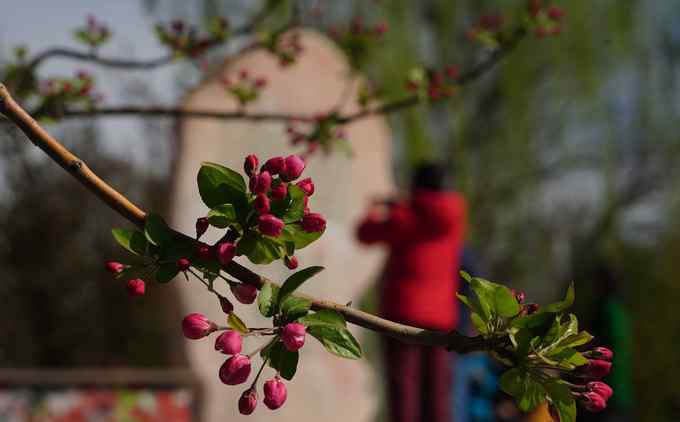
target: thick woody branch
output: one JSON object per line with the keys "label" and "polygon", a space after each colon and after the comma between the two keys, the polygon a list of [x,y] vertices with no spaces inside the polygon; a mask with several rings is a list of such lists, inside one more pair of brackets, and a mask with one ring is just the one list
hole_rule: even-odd
{"label": "thick woody branch", "polygon": [[[86,164],[52,137],[27,113],[14,101],[5,87],[0,83],[0,113],[11,121],[38,147],[82,184],[125,218],[140,228],[144,228],[146,213],[96,175]],[[314,310],[330,309],[340,313],[351,323],[403,341],[432,346],[442,346],[458,352],[465,352],[488,349],[490,345],[480,337],[467,337],[455,331],[450,333],[423,329],[393,322],[340,304],[303,295],[299,295],[312,301]],[[261,288],[264,283],[274,283],[235,262],[233,262],[224,269],[231,276],[243,282]]]}

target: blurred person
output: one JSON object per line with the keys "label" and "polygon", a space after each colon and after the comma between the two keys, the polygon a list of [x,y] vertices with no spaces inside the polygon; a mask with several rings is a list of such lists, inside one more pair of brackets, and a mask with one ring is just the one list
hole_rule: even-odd
{"label": "blurred person", "polygon": [[[382,316],[394,321],[424,328],[445,331],[453,330],[457,322],[457,306],[455,298],[457,274],[463,239],[465,220],[465,202],[461,195],[445,188],[445,172],[442,167],[431,163],[425,163],[416,169],[412,182],[410,197],[375,201],[358,227],[357,233],[359,241],[368,245],[385,245],[390,251],[379,289],[379,311]],[[440,347],[429,347],[404,343],[386,338],[384,345],[387,386],[388,411],[392,422],[449,422],[450,362],[449,352]]]}

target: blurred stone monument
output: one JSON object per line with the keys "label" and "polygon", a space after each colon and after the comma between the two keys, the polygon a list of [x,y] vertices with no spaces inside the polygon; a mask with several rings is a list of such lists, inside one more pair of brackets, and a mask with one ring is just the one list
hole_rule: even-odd
{"label": "blurred stone monument", "polygon": [[[359,249],[354,238],[354,226],[371,198],[393,191],[389,132],[383,117],[373,117],[348,126],[346,132],[355,153],[353,158],[339,152],[326,156],[320,151],[309,160],[305,175],[313,178],[317,191],[311,199],[312,208],[328,217],[328,225],[324,236],[314,244],[298,253],[301,268],[311,265],[322,265],[327,269],[302,287],[303,292],[343,303],[359,299],[363,291],[372,285],[381,269],[383,255],[380,251]],[[262,403],[261,380],[258,390],[260,402],[254,414],[247,417],[238,414],[237,401],[245,386],[225,386],[218,380],[218,369],[226,358],[214,350],[213,338],[187,342],[188,357],[204,388],[203,421],[268,421],[274,416],[278,422],[327,421],[372,421],[377,408],[376,380],[366,362],[341,359],[326,352],[315,339],[309,337],[303,349],[296,378],[288,384],[289,391],[287,403],[274,415]],[[239,109],[236,102],[226,94],[220,79],[225,76],[235,78],[241,69],[247,69],[251,75],[267,77],[268,83],[259,100],[246,108],[250,112],[282,112],[309,115],[331,109],[357,85],[348,85],[349,67],[342,53],[328,40],[313,32],[303,32],[300,39],[305,51],[294,65],[282,69],[276,58],[264,51],[251,52],[234,62],[225,63],[221,70],[205,81],[187,97],[183,105],[185,109],[232,111]],[[212,161],[240,170],[246,154],[255,153],[262,159],[301,151],[289,145],[284,123],[205,119],[194,118],[181,121],[179,127],[179,149],[172,198],[172,225],[188,233],[193,233],[195,218],[206,215],[208,209],[201,203],[196,184],[196,174],[202,161]],[[178,281],[185,312],[205,312],[211,319],[225,321],[216,299],[194,282]],[[280,281],[292,273],[280,262],[256,268],[259,273]],[[236,304],[236,312],[250,324],[260,327],[263,321],[255,307]],[[253,350],[262,340],[250,338],[245,342],[244,353]],[[356,101],[346,101],[343,111],[356,110]],[[266,368],[262,379],[272,378],[273,371]],[[246,258],[239,258],[240,263],[253,268]],[[361,330],[352,328],[361,343]],[[217,233],[209,233],[211,242],[217,239]],[[256,357],[254,369],[260,364]]]}

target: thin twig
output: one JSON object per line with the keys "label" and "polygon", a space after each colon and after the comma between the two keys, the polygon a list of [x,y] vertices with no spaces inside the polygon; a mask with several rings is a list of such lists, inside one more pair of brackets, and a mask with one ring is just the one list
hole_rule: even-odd
{"label": "thin twig", "polygon": [[[140,228],[144,227],[146,214],[123,195],[116,191],[87,167],[85,163],[48,134],[38,123],[15,102],[5,87],[0,83],[0,112],[10,120],[37,146],[81,183],[122,216]],[[300,294],[295,295],[311,300],[313,310],[333,310],[339,312],[349,322],[377,332],[403,341],[432,346],[442,346],[460,352],[489,349],[489,344],[479,337],[467,337],[455,331],[447,332],[423,329],[397,323],[336,303]],[[223,269],[233,277],[245,283],[261,288],[267,283],[276,284],[233,261]]]}

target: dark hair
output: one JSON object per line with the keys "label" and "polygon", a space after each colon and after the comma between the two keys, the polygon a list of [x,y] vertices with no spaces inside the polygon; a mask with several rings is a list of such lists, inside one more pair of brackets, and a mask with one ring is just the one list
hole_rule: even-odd
{"label": "dark hair", "polygon": [[412,189],[419,189],[442,190],[445,188],[446,170],[442,165],[431,162],[425,162],[418,165],[413,172],[412,181]]}

